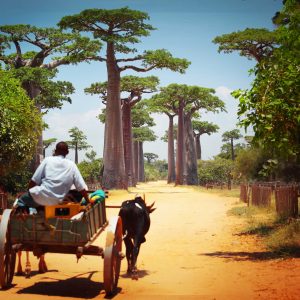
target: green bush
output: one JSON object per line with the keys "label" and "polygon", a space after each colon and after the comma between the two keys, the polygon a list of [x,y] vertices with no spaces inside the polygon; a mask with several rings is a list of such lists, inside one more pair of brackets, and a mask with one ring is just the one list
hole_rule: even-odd
{"label": "green bush", "polygon": [[98,182],[101,180],[101,176],[100,172],[102,168],[103,164],[103,160],[99,158],[100,159],[94,159],[91,161],[87,161],[85,160],[81,162],[77,165],[82,175],[82,176],[86,182]]}
{"label": "green bush", "polygon": [[145,163],[145,182],[150,181],[163,180],[167,179],[168,171],[168,166],[166,161],[162,160],[158,160],[154,162],[149,164],[150,163]]}
{"label": "green bush", "polygon": [[0,124],[0,176],[6,176],[17,170],[20,170],[26,166],[33,156],[37,143],[38,137],[42,128],[42,123],[41,116],[35,107],[34,103],[26,94],[20,83],[10,72],[0,70]]}
{"label": "green bush", "polygon": [[231,173],[233,168],[233,162],[230,160],[225,159],[217,157],[213,160],[206,160],[208,161],[200,160],[198,162],[198,173],[199,183],[200,185],[204,185],[208,183],[220,184],[224,184],[228,182],[229,178],[231,177]]}

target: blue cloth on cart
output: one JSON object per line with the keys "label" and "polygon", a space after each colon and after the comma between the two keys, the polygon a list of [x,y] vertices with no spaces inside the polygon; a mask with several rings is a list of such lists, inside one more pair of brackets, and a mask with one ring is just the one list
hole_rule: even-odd
{"label": "blue cloth on cart", "polygon": [[[95,204],[100,202],[104,200],[105,200],[105,193],[104,191],[100,189],[101,190],[97,190],[89,195],[90,203],[91,203]],[[81,205],[87,205],[86,201],[84,198],[81,202]]]}

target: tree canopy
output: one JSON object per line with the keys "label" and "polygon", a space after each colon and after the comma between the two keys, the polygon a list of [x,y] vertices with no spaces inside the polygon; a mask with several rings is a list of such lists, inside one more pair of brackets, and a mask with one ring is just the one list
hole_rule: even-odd
{"label": "tree canopy", "polygon": [[239,109],[238,113],[241,125],[247,128],[251,125],[255,133],[253,142],[263,141],[262,145],[272,150],[273,154],[286,158],[297,154],[299,161],[300,145],[300,117],[300,106],[299,102],[300,94],[300,79],[299,75],[300,57],[300,33],[299,29],[300,19],[300,6],[299,1],[291,0],[287,0],[281,13],[285,16],[285,22],[280,23],[276,31],[279,46],[273,51],[272,55],[265,59],[255,66],[254,71],[256,76],[253,82],[252,87],[248,90],[238,90],[233,93],[233,96],[239,99]]}
{"label": "tree canopy", "polygon": [[83,150],[85,150],[91,147],[86,141],[87,139],[83,132],[77,127],[75,126],[69,130],[69,135],[70,133],[71,140],[67,142],[70,149],[74,149],[75,151],[75,162],[77,165],[78,161],[78,151]]}

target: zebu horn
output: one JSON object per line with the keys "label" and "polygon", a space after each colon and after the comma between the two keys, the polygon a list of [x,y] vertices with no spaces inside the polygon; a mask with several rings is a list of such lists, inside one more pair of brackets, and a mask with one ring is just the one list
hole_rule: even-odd
{"label": "zebu horn", "polygon": [[143,199],[146,204],[146,202],[145,193],[143,193]]}
{"label": "zebu horn", "polygon": [[150,205],[146,207],[149,209],[150,209],[154,206],[155,202],[155,201]]}

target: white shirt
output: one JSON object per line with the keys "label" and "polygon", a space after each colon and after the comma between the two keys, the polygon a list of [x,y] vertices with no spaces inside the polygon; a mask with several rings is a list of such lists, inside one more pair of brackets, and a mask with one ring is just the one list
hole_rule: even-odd
{"label": "white shirt", "polygon": [[87,186],[80,173],[75,163],[71,160],[67,159],[63,156],[52,156],[45,158],[36,170],[32,178],[32,179],[37,185],[30,189],[29,191],[35,202],[39,204],[44,206],[51,205],[56,205],[60,203],[60,202],[68,192],[73,184],[79,192],[85,188],[87,191]]}

